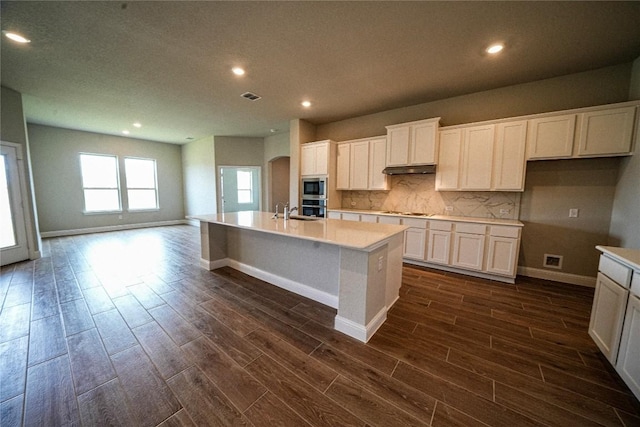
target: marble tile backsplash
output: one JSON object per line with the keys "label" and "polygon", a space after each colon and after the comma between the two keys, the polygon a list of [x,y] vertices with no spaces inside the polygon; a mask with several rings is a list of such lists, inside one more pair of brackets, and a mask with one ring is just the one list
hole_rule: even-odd
{"label": "marble tile backsplash", "polygon": [[469,217],[518,219],[521,193],[517,192],[443,192],[435,191],[435,173],[425,175],[396,175],[388,177],[390,186],[390,191],[342,191],[342,208],[346,208],[366,210],[383,210],[409,212],[419,212],[432,214],[451,215]]}

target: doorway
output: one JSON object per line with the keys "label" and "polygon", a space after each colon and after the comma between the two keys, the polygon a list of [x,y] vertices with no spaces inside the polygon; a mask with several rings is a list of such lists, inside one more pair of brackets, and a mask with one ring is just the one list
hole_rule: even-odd
{"label": "doorway", "polygon": [[0,177],[0,265],[5,265],[29,259],[29,251],[27,243],[26,222],[24,214],[20,178],[20,167],[19,162],[22,158],[22,149],[20,145],[2,142],[1,146]]}
{"label": "doorway", "polygon": [[267,198],[268,204],[267,211],[271,211],[275,210],[275,204],[278,203],[282,205],[289,202],[290,196],[290,190],[289,186],[290,180],[290,157],[280,157],[270,161],[269,164],[270,169],[269,182],[269,194]]}
{"label": "doorway", "polygon": [[232,166],[220,166],[219,171],[221,202],[221,213],[244,211],[256,211],[260,210],[261,204],[261,189],[260,185],[261,167],[255,166],[234,167]]}

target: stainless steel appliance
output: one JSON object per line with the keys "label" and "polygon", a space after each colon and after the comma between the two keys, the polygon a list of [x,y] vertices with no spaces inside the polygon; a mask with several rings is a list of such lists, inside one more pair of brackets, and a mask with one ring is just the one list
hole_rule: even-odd
{"label": "stainless steel appliance", "polygon": [[326,217],[326,203],[328,201],[324,198],[303,198],[301,206],[301,214],[305,216],[322,217],[322,218]]}
{"label": "stainless steel appliance", "polygon": [[327,197],[327,178],[321,177],[315,177],[313,178],[303,178],[301,187],[302,197],[304,199],[323,199]]}

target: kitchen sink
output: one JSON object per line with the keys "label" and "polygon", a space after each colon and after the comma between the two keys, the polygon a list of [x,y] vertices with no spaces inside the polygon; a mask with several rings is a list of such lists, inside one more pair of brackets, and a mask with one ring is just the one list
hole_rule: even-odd
{"label": "kitchen sink", "polygon": [[290,220],[309,221],[316,221],[320,219],[322,219],[317,217],[301,216],[290,216],[289,218]]}

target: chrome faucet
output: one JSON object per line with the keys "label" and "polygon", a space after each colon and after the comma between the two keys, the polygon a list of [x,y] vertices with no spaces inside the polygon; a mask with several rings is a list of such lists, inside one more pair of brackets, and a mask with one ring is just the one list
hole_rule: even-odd
{"label": "chrome faucet", "polygon": [[278,217],[278,209],[280,205],[280,203],[276,203],[275,208],[275,212],[273,216],[272,215],[272,219],[277,219]]}
{"label": "chrome faucet", "polygon": [[292,207],[290,210],[288,203],[286,203],[284,209],[284,219],[286,220],[290,219],[290,216],[293,211],[297,211],[299,209],[296,207]]}

